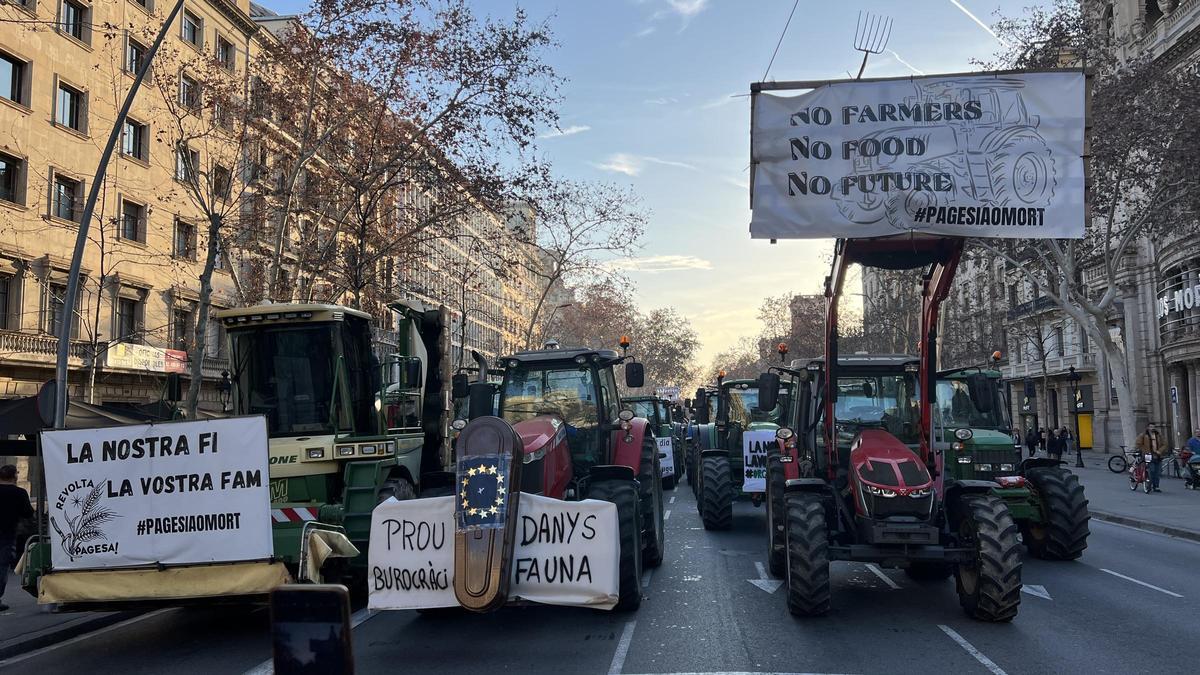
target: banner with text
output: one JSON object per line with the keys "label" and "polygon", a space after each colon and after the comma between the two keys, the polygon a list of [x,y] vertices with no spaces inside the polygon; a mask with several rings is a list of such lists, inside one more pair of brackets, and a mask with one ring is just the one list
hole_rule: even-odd
{"label": "banner with text", "polygon": [[827,83],[800,95],[752,94],[752,238],[877,237],[913,231],[954,236],[1018,238],[1082,238],[1085,228],[1084,178],[1085,82],[1083,71],[953,75]]}
{"label": "banner with text", "polygon": [[776,443],[775,429],[747,431],[743,433],[744,480],[743,487],[743,492],[766,492],[766,483],[767,453]]}
{"label": "banner with text", "polygon": [[675,475],[674,456],[672,438],[667,437],[665,438],[656,438],[659,454],[666,456],[660,457],[661,467],[661,477],[671,477]]}
{"label": "banner with text", "polygon": [[[510,597],[546,604],[612,609],[617,600],[619,583],[619,534],[615,504],[594,500],[567,502],[521,492],[518,511]],[[454,497],[441,497],[402,501],[388,500],[374,509],[368,550],[370,609],[386,610],[450,607],[458,605],[454,592]]]}
{"label": "banner with text", "polygon": [[154,564],[171,565],[269,559],[273,554],[270,507],[266,418],[257,416],[64,431],[42,432],[53,568],[60,569],[90,569]]}

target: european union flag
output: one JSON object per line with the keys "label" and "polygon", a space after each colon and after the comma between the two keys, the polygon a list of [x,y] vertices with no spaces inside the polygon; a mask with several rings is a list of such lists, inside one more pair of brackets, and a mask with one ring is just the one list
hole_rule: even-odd
{"label": "european union flag", "polygon": [[504,526],[507,508],[511,458],[499,455],[474,455],[458,459],[457,469],[456,524],[459,531],[482,529],[499,529]]}

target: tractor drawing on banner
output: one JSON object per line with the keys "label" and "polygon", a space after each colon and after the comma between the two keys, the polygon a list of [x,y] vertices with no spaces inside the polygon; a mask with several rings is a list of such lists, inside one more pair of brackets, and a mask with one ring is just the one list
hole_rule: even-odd
{"label": "tractor drawing on banner", "polygon": [[[980,102],[979,119],[942,121],[935,125],[911,125],[875,131],[854,142],[855,156],[848,192],[837,189],[832,193],[841,214],[851,223],[870,224],[886,218],[895,229],[906,232],[913,227],[912,217],[917,209],[975,202],[981,205],[1041,208],[1048,206],[1057,186],[1055,162],[1049,146],[1038,131],[1039,118],[1029,113],[1022,95],[1025,84],[1021,80],[998,78],[981,83],[977,80],[944,80],[914,83],[915,93],[905,104]],[[891,171],[897,176],[909,173],[949,176],[950,190],[912,189],[911,179],[900,179],[897,189],[881,190],[867,177]],[[934,149],[950,149],[942,154],[922,154],[919,160],[896,167],[913,148],[928,152]],[[898,155],[885,151],[886,144],[895,144],[899,138],[915,146]]]}
{"label": "tractor drawing on banner", "polygon": [[622,363],[627,388],[641,387],[644,379],[642,365],[610,349],[554,348],[518,352],[501,360],[503,375],[499,384],[481,379],[469,384],[469,421],[457,421],[455,492],[453,496],[384,501],[374,512],[369,557],[370,606],[377,609],[412,609],[435,612],[459,607],[483,613],[518,601],[633,611],[641,604],[641,571],[661,564],[664,553],[664,517],[659,449],[649,422],[622,403],[614,371]]}

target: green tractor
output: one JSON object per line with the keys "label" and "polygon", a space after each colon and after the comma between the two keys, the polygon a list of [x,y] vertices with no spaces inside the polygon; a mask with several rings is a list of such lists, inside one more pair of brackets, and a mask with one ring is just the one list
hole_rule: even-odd
{"label": "green tractor", "polygon": [[676,486],[678,477],[683,470],[684,462],[683,458],[684,448],[677,440],[671,416],[670,402],[656,396],[637,396],[623,398],[624,407],[632,410],[636,416],[647,419],[658,446],[662,468],[662,481],[663,489],[670,490]]}
{"label": "green tractor", "polygon": [[[758,409],[759,393],[757,380],[725,380],[723,372],[717,377],[715,422],[699,426],[699,454],[694,488],[697,494],[697,506],[705,528],[711,530],[724,530],[732,527],[732,504],[737,497],[748,495],[756,507],[765,499],[767,456],[771,448],[776,445],[775,435],[781,421],[790,417],[791,383],[781,383],[777,404],[768,410]],[[707,390],[699,390],[697,406],[708,412],[711,402]]]}
{"label": "green tractor", "polygon": [[994,481],[999,486],[991,491],[1006,502],[1014,520],[1020,528],[1027,550],[1035,557],[1054,560],[1078,559],[1086,548],[1090,516],[1084,490],[1076,475],[1063,467],[1061,461],[1047,458],[1022,458],[1021,446],[1015,442],[1006,404],[1002,395],[1000,371],[981,368],[969,368],[938,373],[934,411],[935,448],[940,451],[947,478]]}
{"label": "green tractor", "polygon": [[711,420],[715,419],[718,396],[716,385],[708,385],[697,390],[695,398],[690,401],[689,409],[691,413],[691,418],[687,426],[685,459],[687,480],[692,489],[694,495],[699,498],[697,477],[700,469],[700,454],[704,447],[704,438],[711,425]]}

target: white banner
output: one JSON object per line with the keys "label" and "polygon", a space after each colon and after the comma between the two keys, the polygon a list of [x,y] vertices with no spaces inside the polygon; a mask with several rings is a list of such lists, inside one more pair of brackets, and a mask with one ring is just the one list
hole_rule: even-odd
{"label": "white banner", "polygon": [[89,569],[154,564],[171,565],[268,559],[273,555],[270,508],[266,419],[258,416],[62,431],[42,432],[53,568],[60,569]]}
{"label": "white banner", "polygon": [[743,432],[743,445],[744,475],[743,492],[766,492],[766,480],[767,454],[770,447],[776,444],[775,429],[749,431]]}
{"label": "white banner", "polygon": [[674,456],[672,438],[667,437],[665,438],[656,438],[658,449],[660,455],[665,455],[665,457],[660,457],[661,467],[661,477],[670,477],[675,475]]}
{"label": "white banner", "polygon": [[982,74],[831,83],[798,95],[754,94],[752,121],[752,238],[876,237],[914,231],[957,236],[1020,238],[1082,238],[1085,214],[1083,152],[1085,121],[1085,80],[1082,72],[1034,72],[1015,74]]}
{"label": "white banner", "polygon": [[[611,609],[617,601],[619,585],[619,534],[615,504],[591,499],[572,503],[521,492],[509,598],[548,604]],[[375,508],[372,517],[369,551],[369,608],[383,610],[452,607],[458,604],[454,594],[454,497],[441,497],[403,501],[389,500]]]}
{"label": "white banner", "polygon": [[654,390],[656,396],[665,400],[676,402],[679,400],[680,392],[680,387],[676,386],[669,386],[665,387],[658,387]]}

